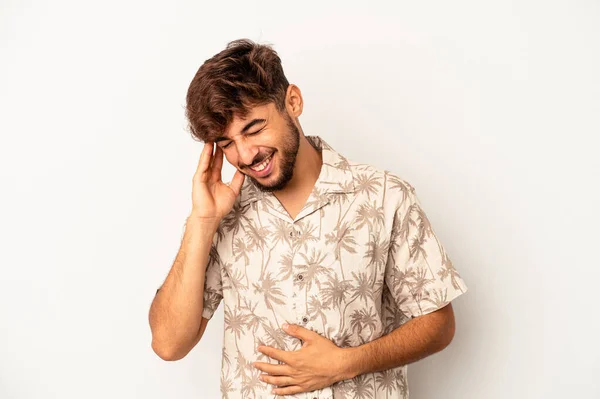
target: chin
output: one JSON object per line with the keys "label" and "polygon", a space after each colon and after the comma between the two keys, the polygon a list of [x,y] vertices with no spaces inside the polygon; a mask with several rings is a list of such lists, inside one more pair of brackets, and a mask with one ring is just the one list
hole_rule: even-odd
{"label": "chin", "polygon": [[264,179],[259,180],[254,178],[250,176],[252,180],[258,188],[262,191],[267,192],[271,192],[280,190],[287,185],[287,182],[282,185],[279,182],[279,175],[274,171],[271,175]]}

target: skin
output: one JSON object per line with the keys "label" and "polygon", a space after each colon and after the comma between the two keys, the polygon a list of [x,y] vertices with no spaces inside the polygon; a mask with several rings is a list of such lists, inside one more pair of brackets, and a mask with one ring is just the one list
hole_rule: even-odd
{"label": "skin", "polygon": [[302,340],[303,344],[301,348],[295,351],[285,351],[267,346],[258,346],[258,350],[273,359],[279,360],[285,364],[273,364],[262,362],[254,362],[253,366],[262,371],[261,380],[278,387],[271,391],[278,395],[287,395],[311,391],[330,386],[336,382],[351,378],[361,374],[385,370],[414,362],[440,351],[449,345],[454,336],[455,326],[452,306],[449,304],[437,311],[412,319],[388,334],[360,346],[340,348],[328,339],[299,325],[293,324],[283,328],[286,333]]}
{"label": "skin", "polygon": [[[277,107],[272,103],[254,107],[245,118],[235,117],[224,132],[222,139],[216,139],[217,151],[222,151],[229,163],[248,178],[252,179],[259,189],[273,193],[292,217],[294,218],[308,198],[320,173],[322,162],[321,154],[307,140],[298,120],[303,108],[303,102],[300,90],[296,85],[289,84],[286,94],[285,109],[283,113],[278,112]],[[258,164],[273,153],[273,169],[270,175],[263,178],[256,177],[250,167]],[[265,119],[267,122],[255,124],[243,132],[244,127],[255,119]]]}
{"label": "skin", "polygon": [[[361,374],[389,369],[411,363],[440,351],[450,344],[454,335],[455,323],[452,305],[448,305],[434,312],[414,318],[388,334],[358,347],[340,348],[328,339],[299,325],[284,325],[284,332],[302,340],[303,346],[297,351],[285,351],[264,345],[256,348],[262,353],[285,364],[256,362],[252,365],[262,371],[261,380],[278,387],[272,391],[279,396],[311,391],[330,386],[336,382],[354,377]],[[294,219],[310,194],[319,175],[322,164],[321,154],[307,140],[297,118],[302,114],[303,102],[300,89],[291,83],[287,88],[284,113],[280,113],[273,103],[254,107],[246,118],[235,117],[224,133],[223,137],[217,140],[216,157],[224,155],[228,162],[237,169],[236,176],[240,173],[251,179],[261,190],[272,192]],[[258,164],[273,153],[273,169],[270,175],[263,178],[256,178],[249,166]],[[243,130],[253,119],[264,119],[267,121],[256,124]]]}

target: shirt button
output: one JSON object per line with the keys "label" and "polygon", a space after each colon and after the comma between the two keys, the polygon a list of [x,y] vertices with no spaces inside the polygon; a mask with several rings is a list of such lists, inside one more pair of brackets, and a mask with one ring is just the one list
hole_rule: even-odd
{"label": "shirt button", "polygon": [[306,316],[302,318],[302,321],[305,325],[308,321],[308,316],[307,318]]}
{"label": "shirt button", "polygon": [[303,280],[303,275],[302,274],[298,274],[297,278],[299,279],[297,280]]}

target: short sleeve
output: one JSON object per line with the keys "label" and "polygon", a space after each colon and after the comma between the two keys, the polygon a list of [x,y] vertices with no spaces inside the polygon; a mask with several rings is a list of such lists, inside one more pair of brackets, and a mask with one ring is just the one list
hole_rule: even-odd
{"label": "short sleeve", "polygon": [[218,232],[215,236],[211,245],[208,262],[205,274],[205,281],[203,295],[203,306],[202,317],[209,319],[211,318],[221,302],[223,297],[222,280],[221,267],[222,263],[217,248],[219,240],[219,235]]}
{"label": "short sleeve", "polygon": [[399,309],[407,316],[412,318],[430,313],[445,306],[454,299],[467,291],[467,287],[453,264],[433,229],[412,186],[412,190],[407,190],[406,195],[395,211],[390,238],[390,243],[385,272],[385,282]]}

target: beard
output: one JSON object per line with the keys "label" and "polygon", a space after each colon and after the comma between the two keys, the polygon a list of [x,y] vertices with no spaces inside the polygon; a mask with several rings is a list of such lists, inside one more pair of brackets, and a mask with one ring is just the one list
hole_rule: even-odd
{"label": "beard", "polygon": [[257,181],[254,177],[247,175],[255,186],[261,191],[266,192],[271,192],[283,189],[292,178],[300,141],[300,132],[296,125],[293,122],[290,116],[287,113],[285,114],[287,127],[283,143],[283,147],[280,151],[279,174],[274,182],[269,185],[264,185]]}

